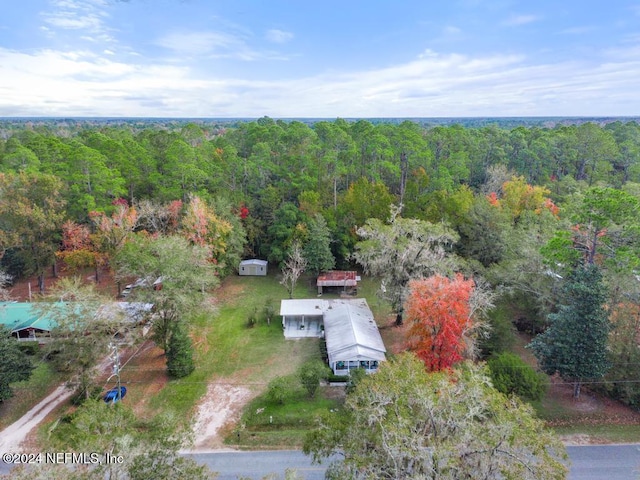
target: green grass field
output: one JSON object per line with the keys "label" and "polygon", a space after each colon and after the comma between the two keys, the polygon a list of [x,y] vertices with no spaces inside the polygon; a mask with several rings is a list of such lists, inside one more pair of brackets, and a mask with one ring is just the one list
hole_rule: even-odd
{"label": "green grass field", "polygon": [[49,363],[42,360],[33,359],[35,368],[31,376],[28,380],[12,384],[13,397],[4,402],[0,402],[0,431],[20,418],[37,403],[45,397],[63,381],[63,377],[55,372]]}
{"label": "green grass field", "polygon": [[[196,370],[186,378],[170,382],[151,400],[151,406],[160,409],[170,408],[180,415],[189,415],[200,398],[205,393],[208,381],[225,380],[246,386],[257,392],[262,391],[274,376],[290,374],[303,362],[320,354],[317,339],[307,339],[299,341],[286,341],[282,332],[281,320],[278,315],[280,300],[287,297],[286,289],[272,276],[264,277],[250,277],[230,276],[225,279],[223,287],[217,292],[219,307],[215,313],[201,313],[192,320],[192,331],[196,348]],[[263,308],[269,301],[276,312],[269,326],[263,316]],[[307,297],[308,284],[302,279],[295,293],[296,298]],[[247,328],[248,317],[256,310],[258,319],[255,327]]]}

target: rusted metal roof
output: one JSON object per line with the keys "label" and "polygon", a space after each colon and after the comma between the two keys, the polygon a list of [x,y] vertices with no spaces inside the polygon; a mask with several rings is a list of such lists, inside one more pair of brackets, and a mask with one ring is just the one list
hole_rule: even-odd
{"label": "rusted metal roof", "polygon": [[357,286],[357,282],[359,278],[356,271],[329,271],[317,277],[317,286]]}

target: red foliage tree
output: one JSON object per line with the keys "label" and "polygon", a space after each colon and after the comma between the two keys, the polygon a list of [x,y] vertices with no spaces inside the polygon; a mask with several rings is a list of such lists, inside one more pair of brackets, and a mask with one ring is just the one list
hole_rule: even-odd
{"label": "red foliage tree", "polygon": [[459,273],[453,280],[439,275],[409,282],[410,293],[405,305],[405,311],[410,323],[406,345],[421,358],[429,371],[437,371],[449,368],[463,359],[467,348],[465,334],[472,327],[470,300],[474,287],[473,279],[466,280]]}
{"label": "red foliage tree", "polygon": [[95,267],[99,262],[99,255],[94,247],[89,229],[86,225],[82,225],[68,219],[62,226],[62,247],[56,254],[57,258],[62,259],[68,269],[74,273],[84,268]]}

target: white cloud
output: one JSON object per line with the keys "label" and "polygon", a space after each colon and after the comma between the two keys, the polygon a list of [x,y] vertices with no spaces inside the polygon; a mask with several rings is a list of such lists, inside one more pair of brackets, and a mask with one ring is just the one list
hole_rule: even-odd
{"label": "white cloud", "polygon": [[157,40],[156,44],[180,54],[193,55],[197,56],[206,54],[228,52],[241,51],[246,49],[244,41],[238,37],[230,34],[215,32],[190,32],[186,33],[171,33]]}
{"label": "white cloud", "polygon": [[446,35],[453,36],[458,35],[462,33],[462,31],[460,28],[450,25],[449,26],[445,26],[443,29],[443,33]]}
{"label": "white cloud", "polygon": [[276,52],[255,49],[248,44],[244,36],[223,32],[178,32],[170,33],[156,40],[155,44],[174,52],[183,60],[197,57],[238,59],[245,61],[253,61],[262,59],[279,60],[285,60],[289,58]]}
{"label": "white cloud", "polygon": [[277,29],[271,29],[266,32],[265,36],[267,40],[273,43],[281,44],[286,43],[293,39],[294,36],[293,33]]}
{"label": "white cloud", "polygon": [[509,17],[509,18],[502,22],[502,25],[512,27],[519,26],[535,22],[541,19],[539,16],[528,14],[524,14],[520,15],[513,15]]}
{"label": "white cloud", "polygon": [[157,62],[142,63],[134,57],[129,62],[117,61],[109,53],[99,55],[84,51],[65,52],[48,50],[27,54],[0,48],[0,115],[156,116],[255,117],[266,115],[277,117],[390,117],[536,115],[633,115],[640,111],[640,93],[637,88],[637,79],[640,75],[640,51],[633,50],[601,52],[602,60],[597,64],[574,60],[548,64],[532,64],[525,56],[501,54],[474,56],[426,51],[413,61],[385,68],[266,81],[252,76],[231,78],[215,73],[196,73],[187,66]]}
{"label": "white cloud", "polygon": [[102,0],[50,0],[51,10],[41,12],[40,16],[47,25],[40,28],[46,29],[49,34],[53,35],[55,30],[75,30],[86,31],[87,35],[80,37],[85,40],[105,42],[112,42],[114,40],[110,32],[113,30],[104,23],[109,16],[105,8],[108,5]]}

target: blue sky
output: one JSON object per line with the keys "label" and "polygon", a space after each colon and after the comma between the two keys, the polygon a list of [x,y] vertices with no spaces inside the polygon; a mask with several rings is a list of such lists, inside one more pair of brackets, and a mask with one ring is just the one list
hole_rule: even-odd
{"label": "blue sky", "polygon": [[179,117],[330,117],[589,116],[640,116],[640,0],[539,0],[535,1],[497,0],[325,0],[321,1],[279,0],[27,0],[4,2],[0,19],[0,116],[126,116]]}

